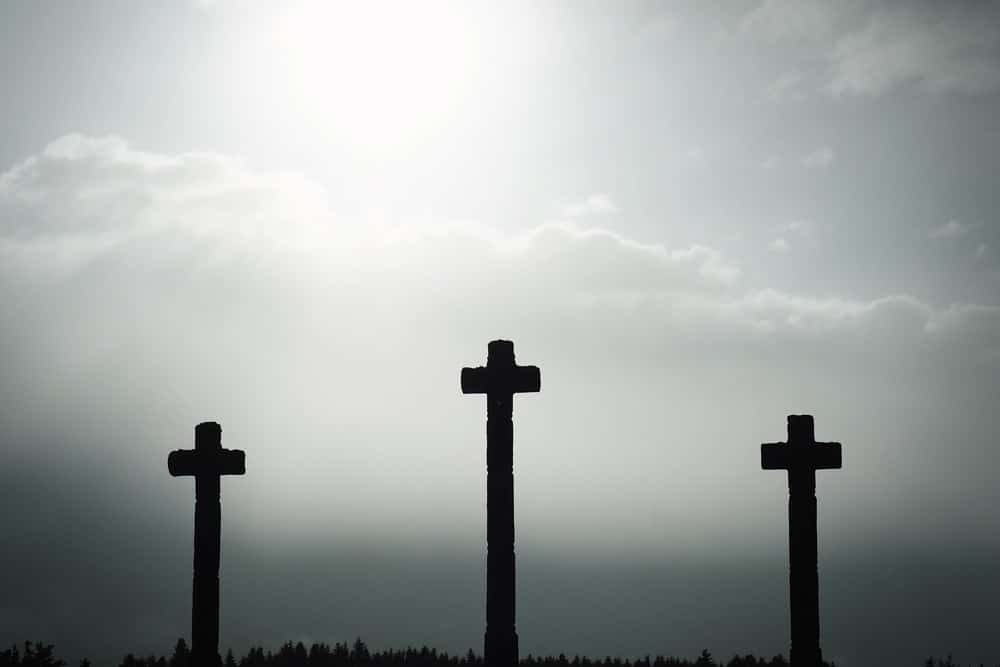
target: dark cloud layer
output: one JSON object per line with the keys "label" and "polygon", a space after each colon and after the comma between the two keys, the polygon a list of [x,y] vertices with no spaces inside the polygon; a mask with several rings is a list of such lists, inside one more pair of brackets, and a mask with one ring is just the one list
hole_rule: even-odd
{"label": "dark cloud layer", "polygon": [[[4,579],[3,642],[38,636],[56,642],[64,656],[87,656],[109,665],[125,651],[166,653],[177,636],[188,634],[191,535],[188,508],[149,506],[136,492],[125,496],[120,479],[93,486],[57,467],[23,465],[3,475],[4,507],[23,509],[4,512],[7,572]],[[228,528],[224,529],[222,642],[240,652],[258,642],[272,647],[285,640],[344,641],[360,635],[377,647],[429,644],[449,651],[480,650],[483,621],[483,559],[479,540],[457,535],[445,540],[343,540],[334,532],[295,544],[267,547]],[[529,539],[519,546],[519,627],[524,652],[638,656],[660,652],[691,656],[707,645],[720,657],[749,651],[770,655],[785,650],[787,585],[784,561],[736,547],[710,554],[594,558],[584,550],[553,550]],[[987,659],[993,645],[992,602],[1000,592],[996,575],[997,548],[956,549],[945,543],[829,550],[832,531],[822,531],[822,618],[827,656],[842,664],[910,664],[947,647],[963,660]]]}

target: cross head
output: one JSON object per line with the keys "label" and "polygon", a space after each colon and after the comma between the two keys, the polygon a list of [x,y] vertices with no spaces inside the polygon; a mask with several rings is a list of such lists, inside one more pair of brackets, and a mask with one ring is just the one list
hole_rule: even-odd
{"label": "cross head", "polygon": [[842,467],[842,448],[839,442],[816,442],[814,435],[814,421],[812,415],[789,415],[787,423],[788,437],[787,443],[766,443],[761,445],[761,465],[764,470],[784,469],[788,471],[790,486],[796,478],[812,478],[814,484],[816,469],[838,469]]}
{"label": "cross head", "polygon": [[489,343],[487,365],[473,368],[463,368],[461,372],[461,390],[465,394],[510,395],[515,393],[540,392],[540,369],[536,366],[519,366],[515,363],[513,342],[506,340],[494,340]]}
{"label": "cross head", "polygon": [[245,475],[245,451],[225,449],[221,447],[221,426],[215,422],[205,422],[198,425],[195,432],[195,448],[191,450],[175,450],[168,455],[168,470],[172,476],[217,477],[223,475]]}

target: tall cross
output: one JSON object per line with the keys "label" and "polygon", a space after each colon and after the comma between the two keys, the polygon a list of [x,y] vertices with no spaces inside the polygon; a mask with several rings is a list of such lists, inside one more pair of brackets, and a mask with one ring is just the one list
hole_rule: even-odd
{"label": "tall cross", "polygon": [[195,427],[195,450],[173,450],[168,457],[168,468],[171,476],[194,476],[196,493],[193,577],[192,635],[192,667],[215,667],[221,663],[218,651],[219,621],[219,575],[221,520],[220,475],[245,475],[245,453],[241,450],[230,450],[221,448],[221,426],[214,422],[204,422]]}
{"label": "tall cross", "polygon": [[487,366],[472,368],[463,368],[461,372],[461,389],[464,394],[486,394],[487,400],[487,582],[486,631],[484,641],[484,657],[487,667],[508,667],[518,664],[518,640],[515,624],[515,584],[513,459],[512,455],[513,437],[512,410],[514,393],[540,391],[540,372],[537,366],[516,366],[513,343],[504,339],[489,342]]}
{"label": "tall cross", "polygon": [[815,491],[816,482],[815,471],[819,469],[838,469],[842,467],[841,443],[832,442],[815,443],[813,417],[809,415],[789,415],[787,419],[788,443],[767,443],[761,445],[761,465],[764,470],[783,469],[788,471],[789,501],[789,555],[791,644],[790,649],[790,662],[793,667],[818,667],[822,661],[819,639],[818,575],[817,550],[817,507]]}

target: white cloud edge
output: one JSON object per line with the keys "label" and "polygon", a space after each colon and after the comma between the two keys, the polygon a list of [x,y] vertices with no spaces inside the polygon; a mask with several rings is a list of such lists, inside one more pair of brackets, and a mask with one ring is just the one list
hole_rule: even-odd
{"label": "white cloud edge", "polygon": [[835,160],[835,153],[832,147],[825,145],[818,148],[802,157],[801,162],[802,166],[809,168],[816,168],[820,169],[829,167]]}
{"label": "white cloud edge", "polygon": [[607,193],[595,193],[581,200],[564,204],[560,209],[562,216],[570,218],[576,218],[614,214],[618,212],[618,207],[612,198]]}
{"label": "white cloud edge", "polygon": [[[937,310],[909,295],[890,295],[866,301],[795,296],[774,288],[741,287],[741,270],[716,249],[701,244],[674,250],[657,243],[644,243],[609,230],[567,222],[542,224],[514,236],[480,225],[428,225],[382,229],[355,242],[360,246],[405,246],[409,254],[431,247],[437,252],[451,253],[454,245],[471,242],[483,249],[479,259],[492,257],[524,263],[518,268],[536,272],[549,265],[568,274],[566,280],[579,282],[596,271],[587,287],[600,290],[602,279],[612,279],[611,289],[632,294],[626,302],[662,298],[664,288],[673,294],[689,294],[679,300],[693,313],[733,319],[760,331],[788,330],[819,331],[841,328],[889,311],[910,313],[904,317],[924,333],[935,334],[963,328],[957,324],[972,319],[980,322],[971,326],[993,342],[1000,341],[1000,307],[976,304],[956,304]],[[194,168],[203,163],[225,167],[214,173],[220,188],[236,187],[277,197],[279,206],[291,202],[291,210],[283,218],[257,220],[257,226],[278,228],[237,240],[273,250],[273,241],[286,232],[301,204],[295,199],[306,193],[305,209],[315,205],[309,194],[313,186],[289,187],[285,177],[258,172],[228,158],[197,153],[169,156],[132,150],[125,141],[115,137],[93,138],[71,135],[50,143],[43,151],[0,174],[0,215],[11,211],[5,206],[16,201],[31,207],[44,205],[46,194],[43,177],[49,167],[83,166],[103,178],[105,169],[118,176],[130,169],[141,176],[135,188],[152,187],[142,176],[161,189],[159,202],[176,205],[178,184],[191,185],[182,179],[163,182],[155,177],[164,170]],[[9,259],[28,250],[29,258],[22,264],[41,271],[58,254],[89,253],[97,257],[115,247],[114,230],[77,228],[66,234],[51,228],[38,235],[17,235],[9,219],[0,218],[0,253]],[[243,224],[239,212],[224,211],[207,232],[183,220],[172,220],[180,234],[213,234],[230,241],[233,229],[227,223]],[[327,237],[325,243],[282,246],[281,252],[320,252],[336,247],[342,228],[318,225]],[[56,183],[77,197],[87,188]],[[328,210],[309,210],[309,215],[318,218],[330,214]],[[204,191],[210,201],[218,192],[207,186]]]}
{"label": "white cloud edge", "polygon": [[928,234],[929,238],[936,239],[950,239],[965,235],[970,230],[970,226],[961,222],[956,219],[950,219],[945,223],[931,230]]}

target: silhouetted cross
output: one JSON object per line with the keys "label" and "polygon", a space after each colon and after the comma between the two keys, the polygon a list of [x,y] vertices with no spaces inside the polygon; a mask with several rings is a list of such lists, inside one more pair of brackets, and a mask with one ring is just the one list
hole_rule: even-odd
{"label": "silhouetted cross", "polygon": [[790,662],[793,667],[818,667],[822,661],[819,643],[819,625],[815,473],[816,469],[839,469],[842,464],[841,443],[816,443],[814,437],[814,423],[812,415],[788,415],[788,443],[766,443],[761,445],[761,463],[763,470],[782,469],[788,470],[789,499],[790,610],[791,628]]}
{"label": "silhouetted cross", "polygon": [[515,364],[513,342],[495,339],[488,344],[488,361],[485,367],[463,368],[461,372],[461,387],[464,394],[487,394],[487,625],[484,642],[484,661],[490,667],[510,667],[518,664],[518,641],[515,622],[515,574],[512,446],[513,442],[512,409],[514,393],[540,391],[540,372],[537,366],[519,366]]}
{"label": "silhouetted cross", "polygon": [[214,422],[203,422],[195,428],[195,450],[173,450],[168,457],[168,470],[172,476],[194,476],[196,493],[192,621],[192,667],[214,667],[221,663],[218,651],[220,538],[221,524],[220,475],[245,475],[245,453],[240,450],[230,450],[221,448],[221,426]]}

